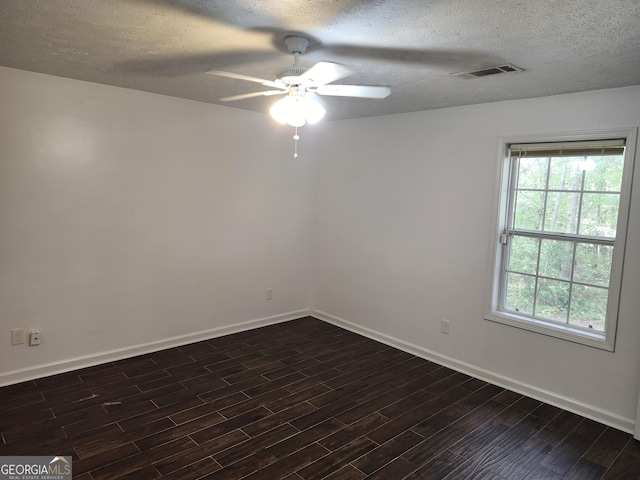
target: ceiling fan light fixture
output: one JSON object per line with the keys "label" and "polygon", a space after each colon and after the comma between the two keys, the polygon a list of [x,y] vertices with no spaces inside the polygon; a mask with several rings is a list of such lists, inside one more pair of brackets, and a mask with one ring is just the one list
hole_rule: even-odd
{"label": "ceiling fan light fixture", "polygon": [[304,115],[298,101],[292,96],[287,96],[277,101],[270,109],[269,112],[273,119],[282,124],[289,124],[292,126],[302,126],[305,122]]}
{"label": "ceiling fan light fixture", "polygon": [[305,117],[308,124],[314,124],[320,121],[324,116],[326,112],[325,108],[321,104],[314,100],[308,97],[304,97],[305,107]]}
{"label": "ceiling fan light fixture", "polygon": [[322,119],[326,112],[322,105],[312,99],[302,95],[288,95],[275,103],[269,110],[270,115],[279,123],[284,124],[288,124],[294,127],[300,127],[307,123],[312,124],[316,123]]}

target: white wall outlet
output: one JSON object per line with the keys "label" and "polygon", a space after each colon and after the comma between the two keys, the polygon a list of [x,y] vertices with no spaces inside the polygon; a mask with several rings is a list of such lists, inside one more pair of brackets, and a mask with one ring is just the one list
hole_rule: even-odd
{"label": "white wall outlet", "polygon": [[450,322],[449,320],[441,319],[441,333],[448,334],[449,334],[450,326]]}
{"label": "white wall outlet", "polygon": [[24,328],[17,328],[11,330],[11,344],[12,346],[24,344],[25,343],[24,334]]}
{"label": "white wall outlet", "polygon": [[273,299],[273,288],[267,288],[266,291],[266,300],[270,300]]}
{"label": "white wall outlet", "polygon": [[30,333],[29,344],[31,346],[35,346],[40,344],[41,340],[41,331],[39,330],[34,330]]}

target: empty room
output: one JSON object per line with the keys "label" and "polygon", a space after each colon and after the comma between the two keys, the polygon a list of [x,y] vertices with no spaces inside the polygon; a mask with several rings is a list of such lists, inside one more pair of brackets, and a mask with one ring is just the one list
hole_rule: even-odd
{"label": "empty room", "polygon": [[0,0],[0,479],[179,480],[217,479],[356,480],[474,479],[479,480],[640,479],[640,147],[640,3],[636,0],[591,1],[253,0]]}

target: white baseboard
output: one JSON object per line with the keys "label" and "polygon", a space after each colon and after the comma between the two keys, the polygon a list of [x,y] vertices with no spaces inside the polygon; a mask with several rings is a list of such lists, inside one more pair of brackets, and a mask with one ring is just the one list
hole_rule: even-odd
{"label": "white baseboard", "polygon": [[53,375],[145,354],[239,332],[279,323],[311,315],[310,308],[286,313],[223,326],[203,331],[182,335],[162,340],[101,352],[95,354],[73,358],[27,368],[0,373],[0,386],[4,386]]}
{"label": "white baseboard", "polygon": [[330,314],[313,309],[310,314],[319,319],[420,357],[441,365],[510,390],[544,402],[553,405],[628,433],[634,433],[634,419],[626,418],[609,411],[537,387],[529,384],[482,369],[472,365],[438,353],[374,330],[356,324]]}
{"label": "white baseboard", "polygon": [[319,319],[428,360],[474,377],[575,413],[628,433],[634,433],[634,420],[588,404],[491,372],[374,330],[353,323],[336,316],[318,310],[305,309],[233,324],[153,342],[93,354],[7,372],[0,374],[0,386],[4,386],[93,366],[192,343],[265,326],[284,322],[311,315]]}

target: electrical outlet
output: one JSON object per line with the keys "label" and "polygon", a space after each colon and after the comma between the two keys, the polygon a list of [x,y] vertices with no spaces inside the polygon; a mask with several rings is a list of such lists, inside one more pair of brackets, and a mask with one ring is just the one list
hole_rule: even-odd
{"label": "electrical outlet", "polygon": [[267,288],[266,291],[266,300],[270,300],[273,299],[273,288]]}
{"label": "electrical outlet", "polygon": [[40,344],[41,340],[41,331],[39,330],[34,330],[30,333],[29,344],[31,346],[35,346]]}
{"label": "electrical outlet", "polygon": [[17,328],[11,330],[11,344],[12,346],[24,344],[25,343],[24,334],[24,328]]}
{"label": "electrical outlet", "polygon": [[441,319],[441,333],[445,334],[449,334],[449,330],[450,324],[449,320]]}

